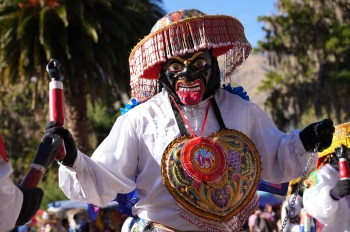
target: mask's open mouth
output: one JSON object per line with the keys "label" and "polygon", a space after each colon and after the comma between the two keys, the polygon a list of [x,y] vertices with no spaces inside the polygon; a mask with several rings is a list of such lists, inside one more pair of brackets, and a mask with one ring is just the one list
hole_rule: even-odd
{"label": "mask's open mouth", "polygon": [[177,82],[176,91],[179,92],[197,92],[201,90],[203,86],[201,81],[199,80],[195,80],[197,81],[189,83],[187,82],[181,81]]}
{"label": "mask's open mouth", "polygon": [[183,104],[188,105],[194,105],[198,104],[201,100],[203,96],[204,90],[204,86],[201,80],[199,79],[198,79],[193,82],[179,81],[176,84],[176,92]]}

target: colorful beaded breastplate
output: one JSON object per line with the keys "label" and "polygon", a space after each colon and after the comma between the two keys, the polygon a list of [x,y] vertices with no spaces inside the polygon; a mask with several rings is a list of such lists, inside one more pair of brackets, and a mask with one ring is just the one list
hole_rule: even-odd
{"label": "colorful beaded breastplate", "polygon": [[258,204],[256,193],[256,189],[259,181],[261,168],[260,157],[254,145],[250,139],[242,133],[235,130],[227,129],[223,129],[207,137],[201,137],[185,136],[175,139],[167,148],[164,153],[162,160],[162,173],[163,181],[166,187],[178,203],[179,214],[188,221],[207,231],[237,231],[247,219],[254,211]]}

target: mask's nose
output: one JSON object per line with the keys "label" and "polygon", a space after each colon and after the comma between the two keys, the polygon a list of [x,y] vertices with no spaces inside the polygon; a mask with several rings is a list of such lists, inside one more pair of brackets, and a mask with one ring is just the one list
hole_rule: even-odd
{"label": "mask's nose", "polygon": [[189,66],[185,66],[180,75],[185,78],[186,81],[194,81],[197,77],[198,76],[196,72]]}

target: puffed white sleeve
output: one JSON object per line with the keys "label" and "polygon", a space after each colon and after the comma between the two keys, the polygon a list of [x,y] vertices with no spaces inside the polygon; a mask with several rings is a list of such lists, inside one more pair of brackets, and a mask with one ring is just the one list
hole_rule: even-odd
{"label": "puffed white sleeve", "polygon": [[73,167],[67,167],[60,164],[59,173],[59,185],[67,197],[72,200],[79,200],[84,202],[102,206],[115,199],[118,193],[127,193],[132,191],[136,188],[135,179],[137,168],[139,148],[138,147],[138,136],[132,123],[128,118],[126,113],[126,115],[119,117],[110,132],[107,138],[100,144],[91,157],[91,158],[79,151]]}
{"label": "puffed white sleeve", "polygon": [[[295,130],[287,134],[279,130],[270,118],[266,115],[267,114],[254,104],[252,104],[251,111],[251,133],[253,141],[261,157],[262,167],[261,178],[265,181],[272,183],[282,183],[290,181],[302,176],[306,165],[311,155],[312,154],[306,152],[299,136],[299,130]],[[312,162],[311,161],[310,169],[316,166],[317,159],[317,155],[316,153]]]}
{"label": "puffed white sleeve", "polygon": [[23,194],[20,189],[16,186],[10,178],[11,172],[12,174],[12,169],[11,165],[4,160],[0,154],[0,231],[8,231],[14,227],[17,219],[20,213],[23,201]]}
{"label": "puffed white sleeve", "polygon": [[[330,195],[330,191],[337,181],[330,173],[325,172],[321,169],[328,169],[324,167],[319,170],[317,176],[317,184],[310,188],[305,190],[303,197],[304,207],[308,213],[319,221],[323,224],[328,224],[333,222],[335,217],[344,217],[344,215],[348,215],[349,209],[349,204],[347,203],[345,198],[341,199],[338,201],[333,200]],[[350,220],[348,218],[344,220]]]}

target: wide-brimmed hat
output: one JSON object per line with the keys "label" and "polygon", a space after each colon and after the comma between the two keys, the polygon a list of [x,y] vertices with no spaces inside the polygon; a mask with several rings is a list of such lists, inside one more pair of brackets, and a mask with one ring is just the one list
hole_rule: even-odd
{"label": "wide-brimmed hat", "polygon": [[331,146],[323,151],[318,153],[318,160],[316,168],[318,168],[329,159],[331,155],[335,152],[335,148],[340,147],[342,143],[344,145],[348,148],[350,148],[350,122],[348,122],[335,126],[335,132],[334,132]]}
{"label": "wide-brimmed hat", "polygon": [[233,74],[236,69],[250,54],[252,48],[245,36],[243,26],[237,19],[230,16],[220,15],[207,15],[196,9],[184,9],[166,15],[158,21],[152,29],[150,34],[143,39],[135,46],[130,55],[129,60],[131,80],[132,96],[139,102],[145,101],[154,95],[157,91],[158,86],[157,81],[163,63],[173,56],[180,56],[185,54],[207,49],[213,49],[213,56],[217,57],[225,54],[224,77],[226,81],[230,81]]}

